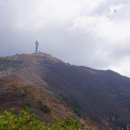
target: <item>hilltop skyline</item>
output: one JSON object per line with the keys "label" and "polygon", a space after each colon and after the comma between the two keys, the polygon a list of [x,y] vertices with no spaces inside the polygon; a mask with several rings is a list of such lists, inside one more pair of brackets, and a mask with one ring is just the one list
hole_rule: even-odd
{"label": "hilltop skyline", "polygon": [[108,0],[91,0],[93,1],[85,0],[54,0],[44,0],[46,1],[38,0],[39,1],[31,0],[12,0],[10,1],[0,0],[0,5],[1,11],[0,15],[1,19],[0,24],[0,37],[1,41],[0,44],[1,48],[0,55],[3,56],[8,55],[12,55],[18,53],[30,53],[34,52],[34,43],[36,39],[39,39],[41,51],[49,53],[63,60],[72,64],[87,66],[92,67],[98,69],[111,69],[120,73],[126,75],[130,77],[130,61],[129,63],[130,55],[130,32],[129,34],[130,26],[130,20],[129,16],[130,10],[129,8],[130,4],[130,0],[114,0],[116,1]]}

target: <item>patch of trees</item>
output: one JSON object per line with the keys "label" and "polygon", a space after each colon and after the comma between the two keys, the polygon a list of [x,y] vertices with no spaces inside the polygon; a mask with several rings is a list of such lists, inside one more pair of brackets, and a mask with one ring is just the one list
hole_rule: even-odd
{"label": "patch of trees", "polygon": [[5,70],[9,68],[13,68],[17,69],[21,67],[23,63],[23,61],[21,60],[14,60],[3,58],[4,59],[0,59],[0,70]]}
{"label": "patch of trees", "polygon": [[63,120],[59,120],[59,119],[54,121],[53,123],[48,125],[43,122],[39,120],[31,113],[25,110],[21,110],[20,113],[16,113],[13,109],[13,111],[8,111],[0,112],[0,130],[80,130],[78,129],[83,130],[82,128],[80,129],[81,126],[79,121],[68,117]]}

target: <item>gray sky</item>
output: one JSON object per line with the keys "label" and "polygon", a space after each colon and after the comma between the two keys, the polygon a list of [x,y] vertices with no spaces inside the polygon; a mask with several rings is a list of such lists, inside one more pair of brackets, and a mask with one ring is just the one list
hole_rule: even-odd
{"label": "gray sky", "polygon": [[63,60],[72,64],[81,65],[87,66],[99,69],[111,69],[120,73],[126,75],[130,77],[130,15],[130,0],[0,0],[0,46],[0,55],[12,55],[18,53],[32,53],[34,50],[34,43],[37,38],[40,42],[40,47],[41,51],[49,53]]}

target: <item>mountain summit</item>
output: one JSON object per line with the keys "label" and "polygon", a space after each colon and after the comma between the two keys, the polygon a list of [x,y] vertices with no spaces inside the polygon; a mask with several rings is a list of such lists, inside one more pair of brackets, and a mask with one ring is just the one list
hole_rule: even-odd
{"label": "mountain summit", "polygon": [[[95,120],[99,122],[103,122],[108,121],[116,124],[117,125],[126,125],[130,120],[130,79],[110,70],[98,70],[86,67],[81,66],[77,66],[71,65],[60,60],[48,54],[42,53],[37,54],[18,54],[14,56],[10,57],[1,57],[0,60],[0,109],[8,109],[13,107],[18,109],[22,106],[28,106],[32,108],[32,110],[39,113],[38,116],[40,117],[42,112],[38,109],[46,105],[46,112],[52,111],[51,116],[54,118],[58,117],[62,118],[68,116],[77,117],[76,114],[80,115],[84,117],[90,117]],[[46,116],[46,120],[50,120],[50,116]],[[74,115],[73,111],[76,113]]]}

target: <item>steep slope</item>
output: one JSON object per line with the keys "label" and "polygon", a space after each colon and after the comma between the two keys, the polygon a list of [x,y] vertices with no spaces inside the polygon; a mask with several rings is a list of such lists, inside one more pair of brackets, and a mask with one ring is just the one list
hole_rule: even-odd
{"label": "steep slope", "polygon": [[126,122],[130,121],[130,116],[129,118],[130,110],[130,95],[130,79],[126,77],[120,75],[116,73],[109,70],[106,71],[96,70],[90,68],[78,66],[74,66],[67,64],[64,63],[58,60],[55,62],[49,59],[53,57],[48,57],[48,59],[41,61],[40,62],[41,65],[46,67],[48,70],[43,72],[46,74],[42,74],[42,80],[46,81],[50,89],[54,91],[56,93],[62,96],[76,108],[80,110],[83,115],[87,115],[97,120],[100,120],[105,118],[109,118],[115,120],[121,124],[120,122]]}
{"label": "steep slope", "polygon": [[[46,81],[48,81],[48,83],[54,91],[64,95],[71,104],[76,107],[84,114],[92,117],[97,120],[102,120],[100,119],[111,117],[109,118],[114,118],[120,122],[121,119],[121,122],[130,120],[129,114],[130,110],[129,100],[130,88],[129,89],[130,84],[130,80],[127,78],[110,71],[101,71],[93,70],[89,68],[70,66],[65,67],[64,65],[53,65],[49,66],[49,70],[51,70],[51,74],[50,74],[53,78],[54,75],[58,77],[60,78],[60,84],[58,80],[58,78],[53,79],[50,81],[51,78],[46,77]],[[52,76],[52,72],[55,74]]]}
{"label": "steep slope", "polygon": [[52,92],[46,89],[47,87],[46,83],[40,79],[40,77],[38,74],[39,69],[36,67],[38,67],[36,63],[35,62],[35,56],[31,55],[15,55],[17,56],[0,58],[0,109],[2,110],[6,110],[15,109],[19,111],[22,108],[28,108],[33,112],[35,113],[37,117],[47,122],[50,122],[58,118],[64,118],[68,116],[71,117],[77,118],[76,114],[74,114],[72,110],[60,99]]}
{"label": "steep slope", "polygon": [[[126,77],[120,75],[110,70],[105,71],[101,70],[97,70],[86,67],[67,64],[56,58],[44,53],[36,54],[28,55],[27,54],[17,55],[10,57],[0,58],[0,76],[2,81],[0,86],[3,86],[4,79],[7,84],[5,85],[8,86],[8,80],[14,77],[13,81],[19,81],[20,84],[24,82],[26,86],[27,84],[31,85],[33,94],[29,99],[37,100],[36,102],[43,100],[44,99],[37,99],[39,96],[39,92],[45,92],[49,94],[42,98],[48,97],[52,95],[51,99],[55,99],[55,106],[50,106],[47,104],[50,100],[46,101],[46,104],[53,109],[57,106],[58,102],[62,106],[52,111],[58,111],[56,116],[60,116],[61,112],[65,114],[62,116],[68,115],[75,116],[67,106],[64,106],[65,103],[75,111],[75,112],[84,116],[88,116],[92,118],[97,121],[101,122],[106,125],[106,122],[112,122],[118,125],[126,125],[130,120],[130,79]],[[39,91],[35,94],[37,86],[39,87]],[[14,96],[20,99],[19,94]],[[2,87],[1,92],[7,87]],[[65,100],[61,103],[59,99]],[[4,96],[1,93],[1,98]],[[53,104],[53,100],[52,102],[49,104]],[[9,97],[13,97],[12,95]],[[2,108],[3,102],[1,106]],[[55,113],[52,115],[56,115]]]}

